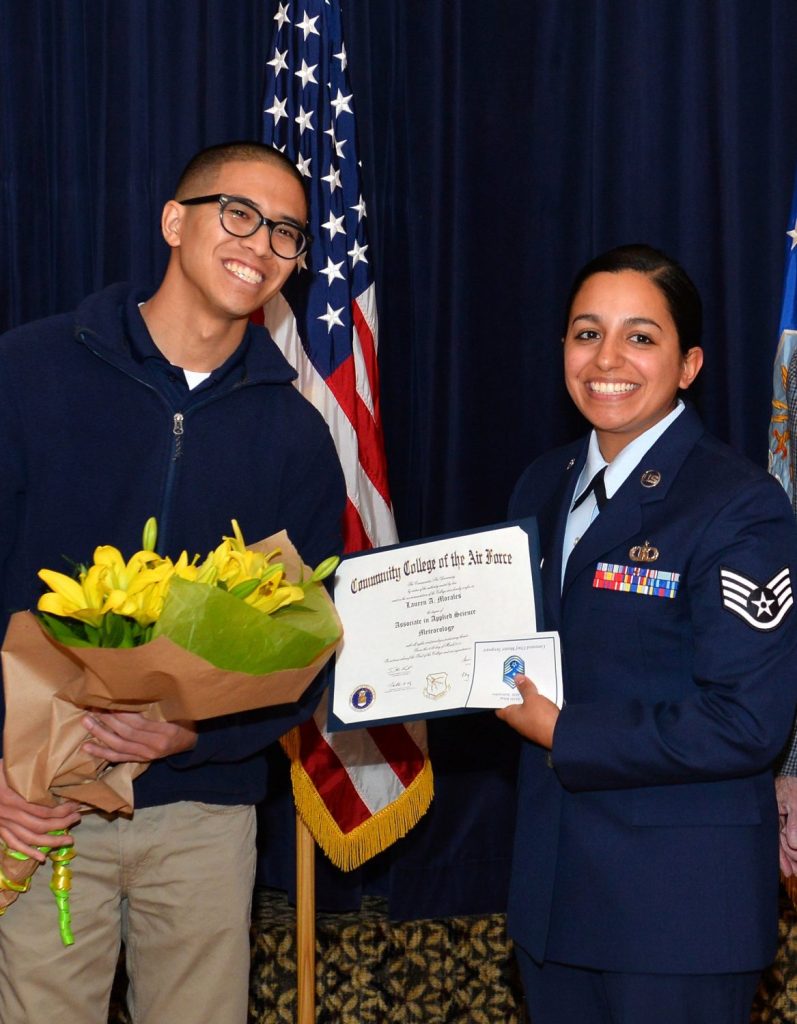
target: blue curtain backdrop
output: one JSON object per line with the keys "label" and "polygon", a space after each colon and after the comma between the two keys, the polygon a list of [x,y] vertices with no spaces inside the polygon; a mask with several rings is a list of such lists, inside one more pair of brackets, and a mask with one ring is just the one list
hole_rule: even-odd
{"label": "blue curtain backdrop", "polygon": [[[706,306],[706,363],[696,397],[710,429],[762,464],[765,460],[771,369],[778,323],[785,226],[797,153],[797,3],[789,0],[536,0],[347,0],[344,15],[365,172],[373,259],[377,276],[383,406],[394,504],[403,540],[501,520],[514,479],[528,460],[582,429],[560,383],[561,306],[572,274],[590,255],[619,242],[646,240],[678,256],[699,284]],[[202,145],[261,134],[261,97],[275,2],[255,0],[0,0],[0,328],[73,307],[83,295],[117,279],[158,280],[167,252],[158,232],[159,213],[185,160]],[[432,811],[414,832],[362,873],[341,881],[321,860],[320,903],[357,899],[362,884],[386,889],[398,917],[500,909],[505,894],[515,748],[491,715],[479,715],[431,725],[438,793]],[[290,847],[290,827],[274,825],[264,872]]]}

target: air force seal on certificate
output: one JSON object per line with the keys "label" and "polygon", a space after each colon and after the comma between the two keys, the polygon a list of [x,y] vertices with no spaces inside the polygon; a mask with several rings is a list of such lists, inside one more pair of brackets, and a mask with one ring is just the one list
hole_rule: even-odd
{"label": "air force seal on certificate", "polygon": [[360,712],[367,711],[374,702],[376,695],[374,688],[369,685],[365,684],[358,687],[350,696],[350,705],[353,710]]}
{"label": "air force seal on certificate", "polygon": [[793,605],[793,597],[789,566],[782,569],[765,584],[725,567],[721,567],[720,574],[723,607],[739,617],[752,627],[761,631],[769,631],[778,627]]}

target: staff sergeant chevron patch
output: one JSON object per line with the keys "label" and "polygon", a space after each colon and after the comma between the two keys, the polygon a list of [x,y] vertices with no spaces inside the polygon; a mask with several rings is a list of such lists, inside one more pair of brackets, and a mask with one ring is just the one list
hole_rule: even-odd
{"label": "staff sergeant chevron patch", "polygon": [[766,585],[730,569],[721,566],[720,573],[723,606],[729,611],[738,616],[755,629],[767,632],[778,627],[793,605],[793,598],[789,567],[782,568]]}

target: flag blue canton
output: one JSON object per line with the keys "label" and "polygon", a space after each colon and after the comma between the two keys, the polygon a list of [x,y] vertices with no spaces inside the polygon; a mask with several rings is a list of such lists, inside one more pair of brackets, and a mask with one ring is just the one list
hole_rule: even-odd
{"label": "flag blue canton", "polygon": [[295,0],[279,4],[267,65],[262,138],[291,157],[306,180],[310,205],[310,230],[314,240],[307,258],[282,291],[293,310],[304,349],[319,374],[325,379],[352,354],[352,301],[372,284],[366,228],[366,211],[361,188],[355,131],[354,106],[349,80],[339,4],[322,0]]}

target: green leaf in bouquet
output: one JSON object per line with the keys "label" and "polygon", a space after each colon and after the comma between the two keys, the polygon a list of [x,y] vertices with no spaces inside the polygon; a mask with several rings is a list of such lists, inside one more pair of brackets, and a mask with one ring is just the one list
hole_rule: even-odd
{"label": "green leaf in bouquet", "polygon": [[151,635],[151,627],[144,627],[127,617],[111,612],[105,613],[97,627],[81,620],[58,616],[45,612],[39,612],[38,616],[46,629],[55,640],[67,646],[94,648],[131,648],[147,642]]}
{"label": "green leaf in bouquet", "polygon": [[91,647],[98,646],[87,633],[87,625],[76,620],[71,620],[40,611],[39,617],[46,630],[57,642],[74,647]]}
{"label": "green leaf in bouquet", "polygon": [[[222,589],[174,577],[160,617],[154,628],[153,637],[162,635],[220,668],[257,674],[306,666],[340,637],[339,625],[330,603],[318,590],[318,584],[308,585],[304,601],[267,615]],[[306,605],[303,615],[289,613],[300,605]]]}

